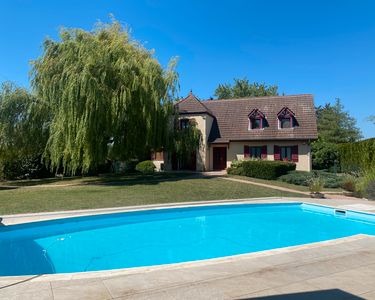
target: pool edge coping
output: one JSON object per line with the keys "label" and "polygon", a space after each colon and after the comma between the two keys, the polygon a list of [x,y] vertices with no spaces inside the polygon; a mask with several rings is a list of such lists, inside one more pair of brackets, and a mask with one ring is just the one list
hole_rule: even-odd
{"label": "pool edge coping", "polygon": [[[228,199],[215,200],[182,202],[164,203],[144,205],[139,205],[116,207],[90,209],[72,210],[45,212],[20,214],[4,215],[0,215],[0,223],[6,226],[33,222],[84,216],[102,215],[106,214],[126,212],[137,211],[160,209],[175,208],[193,207],[217,205],[236,204],[256,204],[256,201],[267,201],[278,200],[285,201],[285,203],[302,203],[336,209],[341,207],[337,205],[334,205],[315,203],[309,198],[291,197],[262,197],[258,198],[250,198]],[[375,212],[357,209],[350,209],[342,208],[348,211],[367,214],[375,214]],[[32,219],[36,217],[36,220],[22,221],[22,219]],[[281,203],[279,202],[265,202],[268,203]]]}

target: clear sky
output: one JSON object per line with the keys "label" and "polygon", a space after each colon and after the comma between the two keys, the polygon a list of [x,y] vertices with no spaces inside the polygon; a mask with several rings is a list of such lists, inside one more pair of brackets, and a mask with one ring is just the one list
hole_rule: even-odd
{"label": "clear sky", "polygon": [[130,27],[135,38],[143,42],[146,47],[155,50],[155,54],[162,64],[166,65],[170,57],[179,56],[180,96],[186,95],[190,89],[201,99],[212,97],[217,84],[231,81],[235,77],[246,77],[250,80],[278,85],[282,94],[314,93],[316,106],[333,101],[337,97],[341,98],[345,107],[356,119],[365,137],[375,137],[375,126],[365,120],[368,116],[375,113],[375,1],[330,1],[326,0],[294,1],[285,0],[271,1],[262,0],[254,1],[217,1],[111,0],[67,0],[61,1],[43,0],[0,0],[0,81],[10,80],[28,88],[29,61],[36,58],[41,52],[41,44],[46,36],[57,38],[59,27],[78,27],[90,30],[97,20],[108,21],[110,12],[120,21]]}

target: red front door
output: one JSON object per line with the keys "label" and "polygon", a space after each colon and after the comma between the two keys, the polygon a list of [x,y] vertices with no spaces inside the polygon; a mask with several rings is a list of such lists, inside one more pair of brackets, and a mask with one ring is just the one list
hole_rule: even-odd
{"label": "red front door", "polygon": [[214,147],[213,150],[213,169],[216,170],[223,170],[226,168],[227,162],[227,148],[225,147]]}

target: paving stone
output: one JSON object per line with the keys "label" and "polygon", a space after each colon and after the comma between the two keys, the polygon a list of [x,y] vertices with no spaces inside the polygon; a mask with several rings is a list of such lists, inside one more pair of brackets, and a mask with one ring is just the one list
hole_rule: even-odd
{"label": "paving stone", "polygon": [[74,284],[70,285],[62,286],[57,288],[53,288],[53,294],[54,300],[60,300],[83,299],[87,300],[94,299],[112,299],[112,296],[102,282],[98,281],[77,285]]}

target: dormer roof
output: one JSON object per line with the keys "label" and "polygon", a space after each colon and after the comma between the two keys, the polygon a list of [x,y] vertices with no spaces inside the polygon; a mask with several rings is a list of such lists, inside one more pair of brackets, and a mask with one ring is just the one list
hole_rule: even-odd
{"label": "dormer roof", "polygon": [[213,115],[211,111],[194,95],[192,91],[190,91],[187,97],[183,99],[182,99],[176,103],[176,106],[179,112],[179,114],[208,114],[212,116]]}

